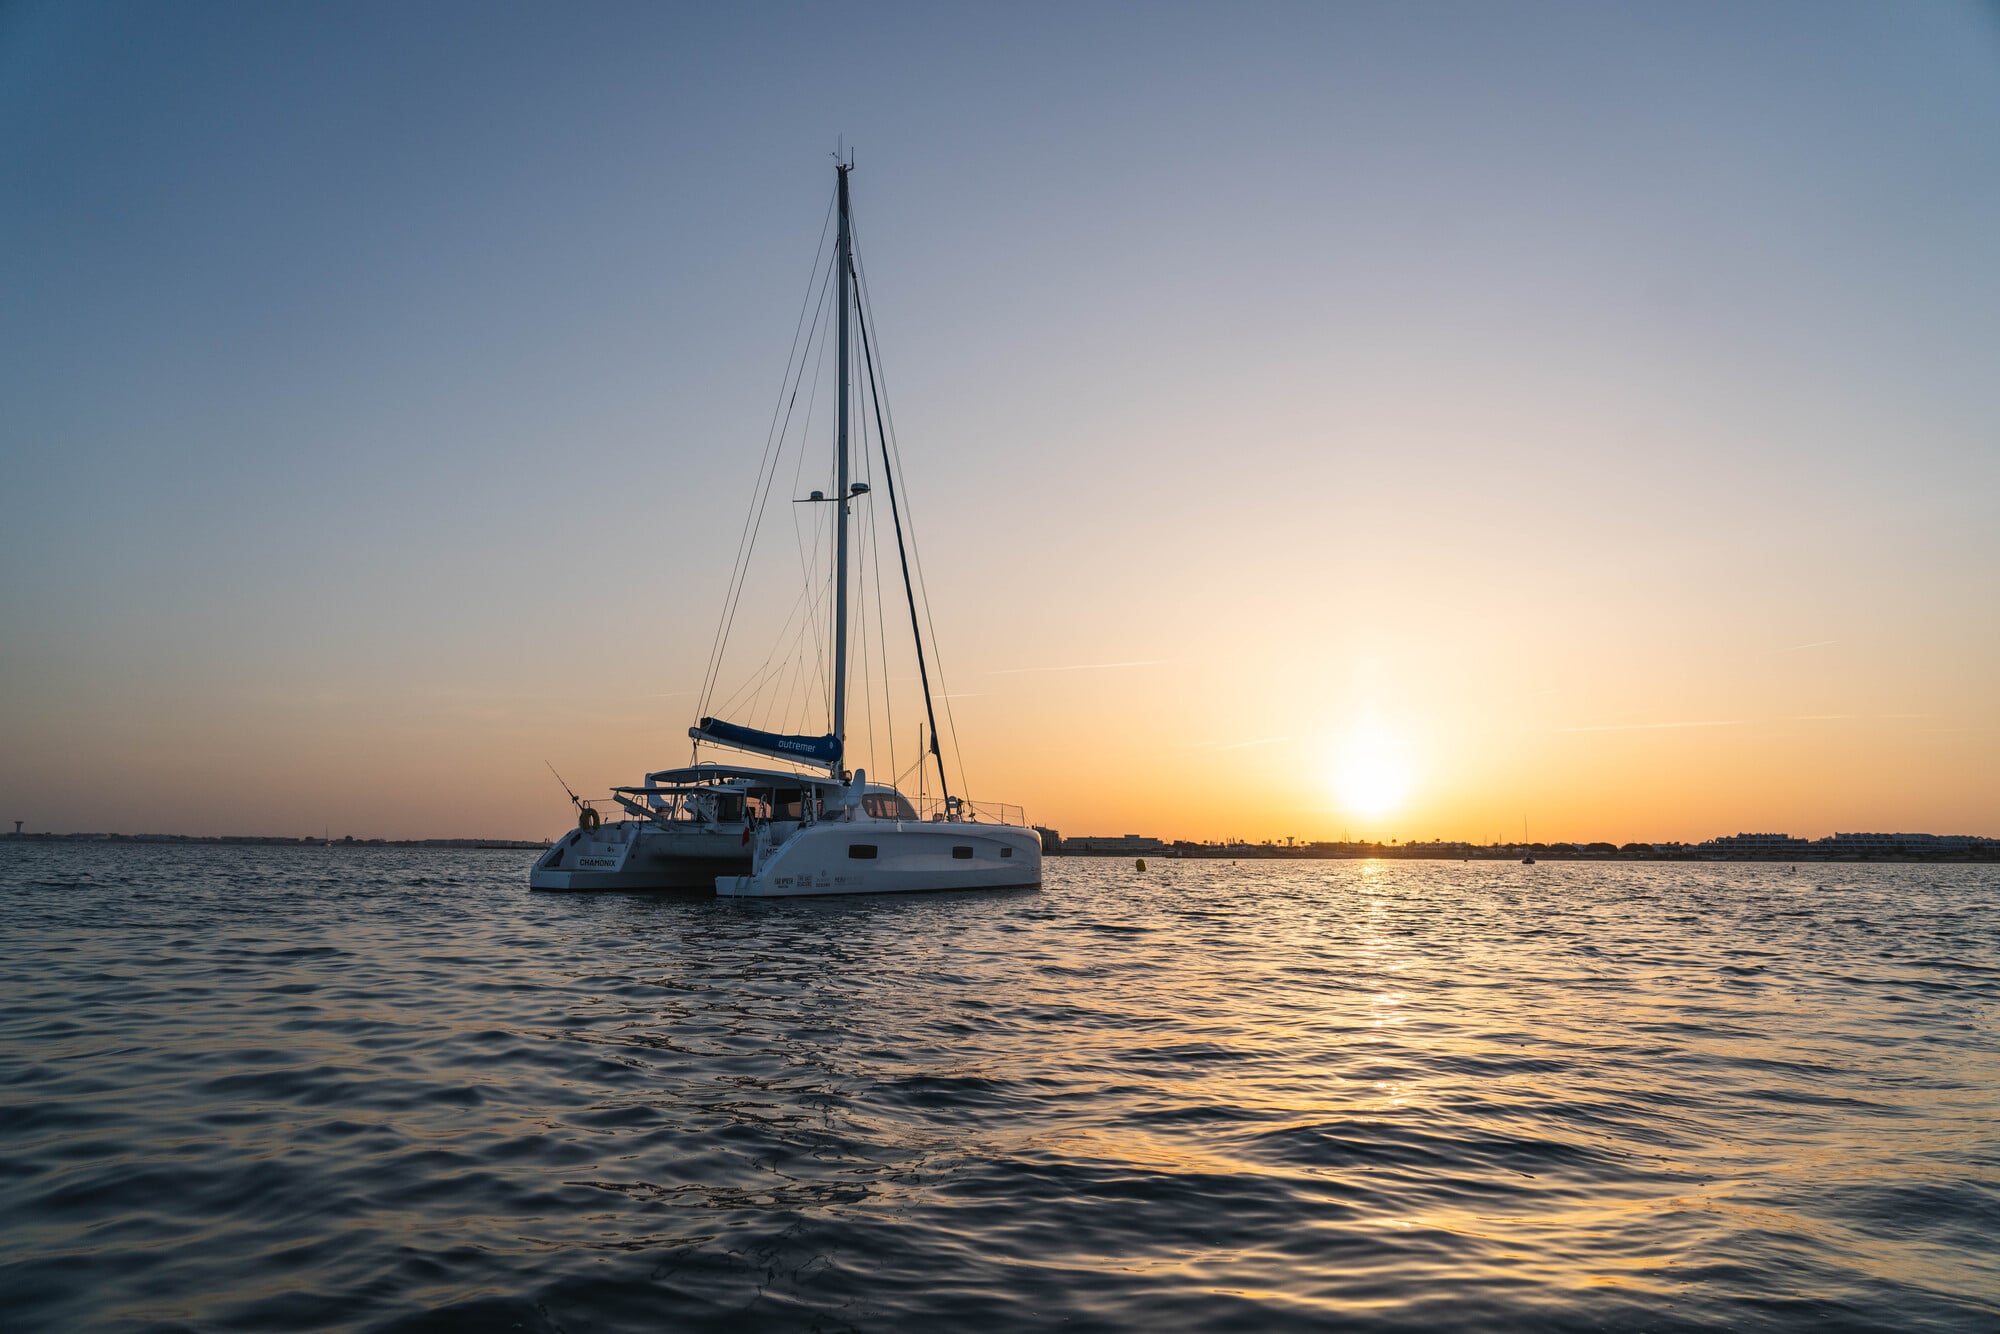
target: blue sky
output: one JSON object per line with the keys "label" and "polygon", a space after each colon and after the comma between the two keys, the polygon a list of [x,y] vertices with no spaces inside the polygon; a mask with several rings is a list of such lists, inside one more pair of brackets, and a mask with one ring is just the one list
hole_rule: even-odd
{"label": "blue sky", "polygon": [[[825,203],[836,135],[857,148],[856,207],[950,660],[961,675],[1090,662],[1159,661],[1124,677],[1008,675],[971,723],[1006,796],[1082,825],[1199,824],[1198,792],[1096,793],[1045,777],[1007,738],[1059,727],[1069,748],[1128,770],[1187,767],[1154,740],[1309,736],[1304,754],[1246,756],[1296,776],[1352,716],[1385,710],[1423,756],[1418,811],[1472,835],[1522,798],[1638,838],[1736,820],[1964,825],[2000,808],[1989,683],[1999,675],[2000,26],[1991,7],[1948,5],[659,6],[26,4],[0,12],[0,425],[9,518],[0,539],[0,802],[43,825],[268,830],[346,821],[362,833],[542,833],[546,755],[600,786],[682,757],[678,692],[696,686]],[[1883,728],[1841,739],[1761,740],[1759,783],[1713,797],[1659,787],[1739,754],[1554,750],[1565,728],[1806,716],[1874,718]],[[1340,817],[1289,777],[1230,819],[1269,833]],[[145,808],[105,811],[99,789],[115,773],[159,785]],[[483,800],[438,795],[460,777],[496,785]]]}

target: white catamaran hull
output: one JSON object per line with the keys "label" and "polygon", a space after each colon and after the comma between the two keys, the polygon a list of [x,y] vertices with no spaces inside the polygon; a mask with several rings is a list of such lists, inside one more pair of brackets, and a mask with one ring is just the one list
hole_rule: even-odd
{"label": "white catamaran hull", "polygon": [[717,876],[716,894],[728,897],[779,897],[1039,887],[1041,876],[1041,841],[1035,830],[1015,826],[959,822],[827,822],[804,828],[768,850],[752,874]]}

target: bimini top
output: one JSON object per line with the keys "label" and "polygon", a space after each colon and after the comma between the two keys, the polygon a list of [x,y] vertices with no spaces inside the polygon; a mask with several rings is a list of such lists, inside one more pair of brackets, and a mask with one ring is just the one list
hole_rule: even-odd
{"label": "bimini top", "polygon": [[680,786],[736,782],[766,783],[840,789],[846,785],[828,776],[788,771],[781,771],[726,764],[706,763],[645,774],[645,782],[649,788],[660,785]]}

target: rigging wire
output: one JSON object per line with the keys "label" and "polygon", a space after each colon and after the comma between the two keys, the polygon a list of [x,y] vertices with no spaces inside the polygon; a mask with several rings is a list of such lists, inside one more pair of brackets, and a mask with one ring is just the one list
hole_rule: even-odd
{"label": "rigging wire", "polygon": [[[779,428],[779,411],[783,407],[785,426],[789,426],[791,404],[796,404],[796,383],[788,397],[784,387],[795,380],[794,361],[798,356],[800,332],[818,280],[821,261],[827,255],[826,238],[834,211],[834,202],[830,199],[815,254],[779,390],[779,404],[775,405],[764,451],[753,487],[751,513],[746,515],[729,584],[698,703],[698,716],[705,713],[721,664],[721,659],[747,572],[747,552],[753,547],[769,492],[767,469],[774,475],[784,438]],[[834,263],[829,257],[828,268],[830,273]]]}
{"label": "rigging wire", "polygon": [[[860,688],[863,723],[867,737],[867,770],[874,770],[874,723],[872,679],[872,665],[866,615],[867,601],[865,595],[853,598],[852,618],[854,654],[858,660],[857,678]],[[858,567],[866,564],[866,537],[865,514],[855,513],[854,565]],[[865,421],[858,433],[865,451]],[[857,473],[852,480],[861,480]]]}
{"label": "rigging wire", "polygon": [[[864,356],[867,361],[871,392],[878,418],[884,418],[881,402],[887,374],[873,345],[872,310],[850,215],[850,261],[853,265]],[[954,755],[958,762],[961,792],[969,792],[962,747],[959,742],[928,595],[912,518],[909,524],[910,547],[916,551],[916,578],[911,600],[923,603],[923,615],[931,643],[932,657],[938,667],[939,693],[943,695]],[[891,413],[880,423],[886,475],[893,491],[894,478],[903,472]],[[924,670],[920,635],[918,649],[920,673]],[[949,794],[939,756],[940,778]],[[933,747],[938,742],[933,726]],[[912,617],[914,622],[917,610],[913,604]],[[931,694],[926,683],[927,701]]]}
{"label": "rigging wire", "polygon": [[[868,770],[878,771],[875,762],[875,748],[876,734],[874,708],[873,667],[867,617],[867,598],[859,597],[855,599],[854,617],[860,672],[860,683],[867,735]],[[860,524],[862,541],[857,543],[857,547],[865,547],[866,525]],[[879,641],[883,636],[879,633],[874,637]]]}
{"label": "rigging wire", "polygon": [[803,628],[793,636],[792,645],[787,645],[785,635],[798,615],[801,605],[808,602],[809,589],[802,589],[780,629],[766,658],[719,708],[719,713],[728,714],[744,699],[754,700],[770,677],[789,668],[790,656],[773,668],[780,646],[792,647],[803,634]]}
{"label": "rigging wire", "polygon": [[[813,506],[813,536],[810,545],[806,544],[800,532],[798,511],[794,508],[793,525],[801,571],[807,588],[822,589],[818,575],[820,555],[832,542],[825,538],[828,517],[820,505]],[[817,392],[824,370],[829,340],[822,333],[805,417],[801,420],[801,435],[793,485],[794,494],[800,489],[806,452],[806,440],[812,429],[812,413],[817,401]],[[817,615],[813,618],[813,642],[816,678],[827,718],[832,719],[831,682],[826,669],[827,642]],[[833,271],[830,266],[822,295],[821,311],[834,289]],[[823,593],[816,592],[813,607],[816,614],[823,604]],[[804,668],[802,657],[799,671],[803,679]],[[815,314],[816,328],[821,327]],[[789,703],[786,717],[790,717]]]}
{"label": "rigging wire", "polygon": [[[878,645],[881,660],[886,741],[892,774],[897,771],[895,732],[893,720],[893,677],[889,651],[889,622],[883,610],[878,506],[871,503],[866,510],[866,537],[869,565],[872,574],[877,609]],[[867,413],[862,413],[864,445],[862,454],[865,477],[871,488],[870,495],[874,495],[873,454],[865,448],[867,433]],[[872,731],[873,720],[871,707],[871,765],[873,761]]]}
{"label": "rigging wire", "polygon": [[[788,734],[796,734],[804,731],[804,717],[812,699],[812,691],[804,669],[804,638],[809,628],[816,630],[818,604],[814,603],[812,618],[802,623],[792,643],[787,661],[792,673],[780,680],[787,685],[781,695],[775,691],[762,716],[767,721],[778,700],[782,698],[784,707],[778,717],[776,728],[768,728],[764,722],[757,724],[762,728]],[[795,728],[794,718],[799,720]]]}
{"label": "rigging wire", "polygon": [[[822,334],[826,295],[832,286],[833,270],[830,265],[821,284],[821,298],[814,311],[813,321],[799,358],[798,379],[802,382],[806,363],[811,360],[815,368],[814,378],[808,392],[806,415],[801,421],[802,431],[809,431],[811,414],[825,360],[826,339]],[[745,554],[735,595],[739,604],[754,555],[755,538],[761,531],[762,510],[768,506],[769,497],[785,444],[790,437],[790,425],[795,415],[797,394],[802,384],[794,382],[791,395],[791,407],[787,410],[783,427],[778,438],[778,457],[774,458],[760,503],[758,525],[751,535],[752,551]],[[754,672],[750,680],[736,690],[718,712],[727,714],[741,702],[746,709],[754,709],[764,687],[771,679]],[[808,614],[793,644],[802,641],[805,629],[813,625],[820,603],[814,599],[807,607]],[[707,705],[719,683],[722,664],[719,660],[715,672],[716,680],[704,698],[701,716],[708,716]],[[766,664],[785,643],[784,626],[781,626]],[[804,588],[808,594],[816,584],[812,568],[807,567]],[[767,719],[773,703],[766,699],[758,720]],[[781,664],[781,671],[792,664],[789,652]],[[820,676],[824,677],[823,656],[819,661]],[[799,658],[799,673],[803,675],[803,654]],[[730,624],[732,628],[736,607],[731,607]],[[813,360],[813,350],[817,345],[819,357]],[[804,450],[802,441],[799,453],[802,464]],[[820,651],[820,641],[815,638],[815,651]],[[798,516],[794,512],[795,539]],[[801,551],[801,563],[805,566],[805,557]],[[815,520],[823,524],[822,514]]]}
{"label": "rigging wire", "polygon": [[[822,644],[817,636],[820,602],[814,595],[816,561],[807,559],[806,547],[797,551],[804,576],[800,598],[807,612],[796,633],[788,640],[785,633],[791,624],[790,616],[779,629],[765,663],[778,659],[777,670],[766,673],[761,667],[733,693],[718,712],[727,715],[741,708],[752,715],[748,725],[768,729],[772,712],[782,703],[785,711],[779,730],[790,730],[789,720],[806,675],[802,645],[808,628],[815,632],[814,646],[823,679],[824,673]],[[799,365],[800,383],[793,388],[794,406],[807,362],[814,366],[814,378],[809,389],[805,415],[800,419],[802,435],[799,454],[801,468],[804,454],[803,434],[809,433],[811,417],[825,361],[826,340],[823,334],[826,296],[832,285],[833,270],[829,268],[821,286],[821,296]],[[780,443],[780,453],[790,438],[790,426],[796,415],[796,406],[788,414]],[[792,512],[796,546],[799,542],[797,510]],[[815,515],[815,522],[823,524],[824,515]]]}
{"label": "rigging wire", "polygon": [[[866,731],[867,763],[863,767],[871,771],[875,768],[873,755],[874,725],[871,659],[865,596],[857,596],[851,602],[849,643],[850,657],[856,664],[851,680],[858,685],[862,712],[858,723],[851,707],[849,712],[850,736],[844,740],[843,764],[850,753],[858,753],[859,748],[852,744],[852,737]],[[857,505],[852,518],[854,530],[851,569],[865,565],[866,526],[865,515]],[[865,423],[860,423],[859,438],[865,442]],[[849,496],[841,496],[840,503],[844,506],[849,502]],[[861,480],[859,472],[851,474],[851,480]]]}

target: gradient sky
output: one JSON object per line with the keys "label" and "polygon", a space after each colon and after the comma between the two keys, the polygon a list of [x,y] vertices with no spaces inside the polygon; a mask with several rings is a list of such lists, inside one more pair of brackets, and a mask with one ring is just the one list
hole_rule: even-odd
{"label": "gradient sky", "polygon": [[[569,823],[545,758],[586,789],[678,762],[831,182],[835,136],[857,147],[856,208],[971,786],[1074,834],[1435,837],[1687,839],[1746,829],[2000,831],[2000,21],[1994,8],[1943,3],[851,6],[64,4],[0,7],[0,814],[32,829],[534,837]],[[1360,735],[1408,770],[1408,799],[1378,817],[1345,803],[1337,771]]]}

